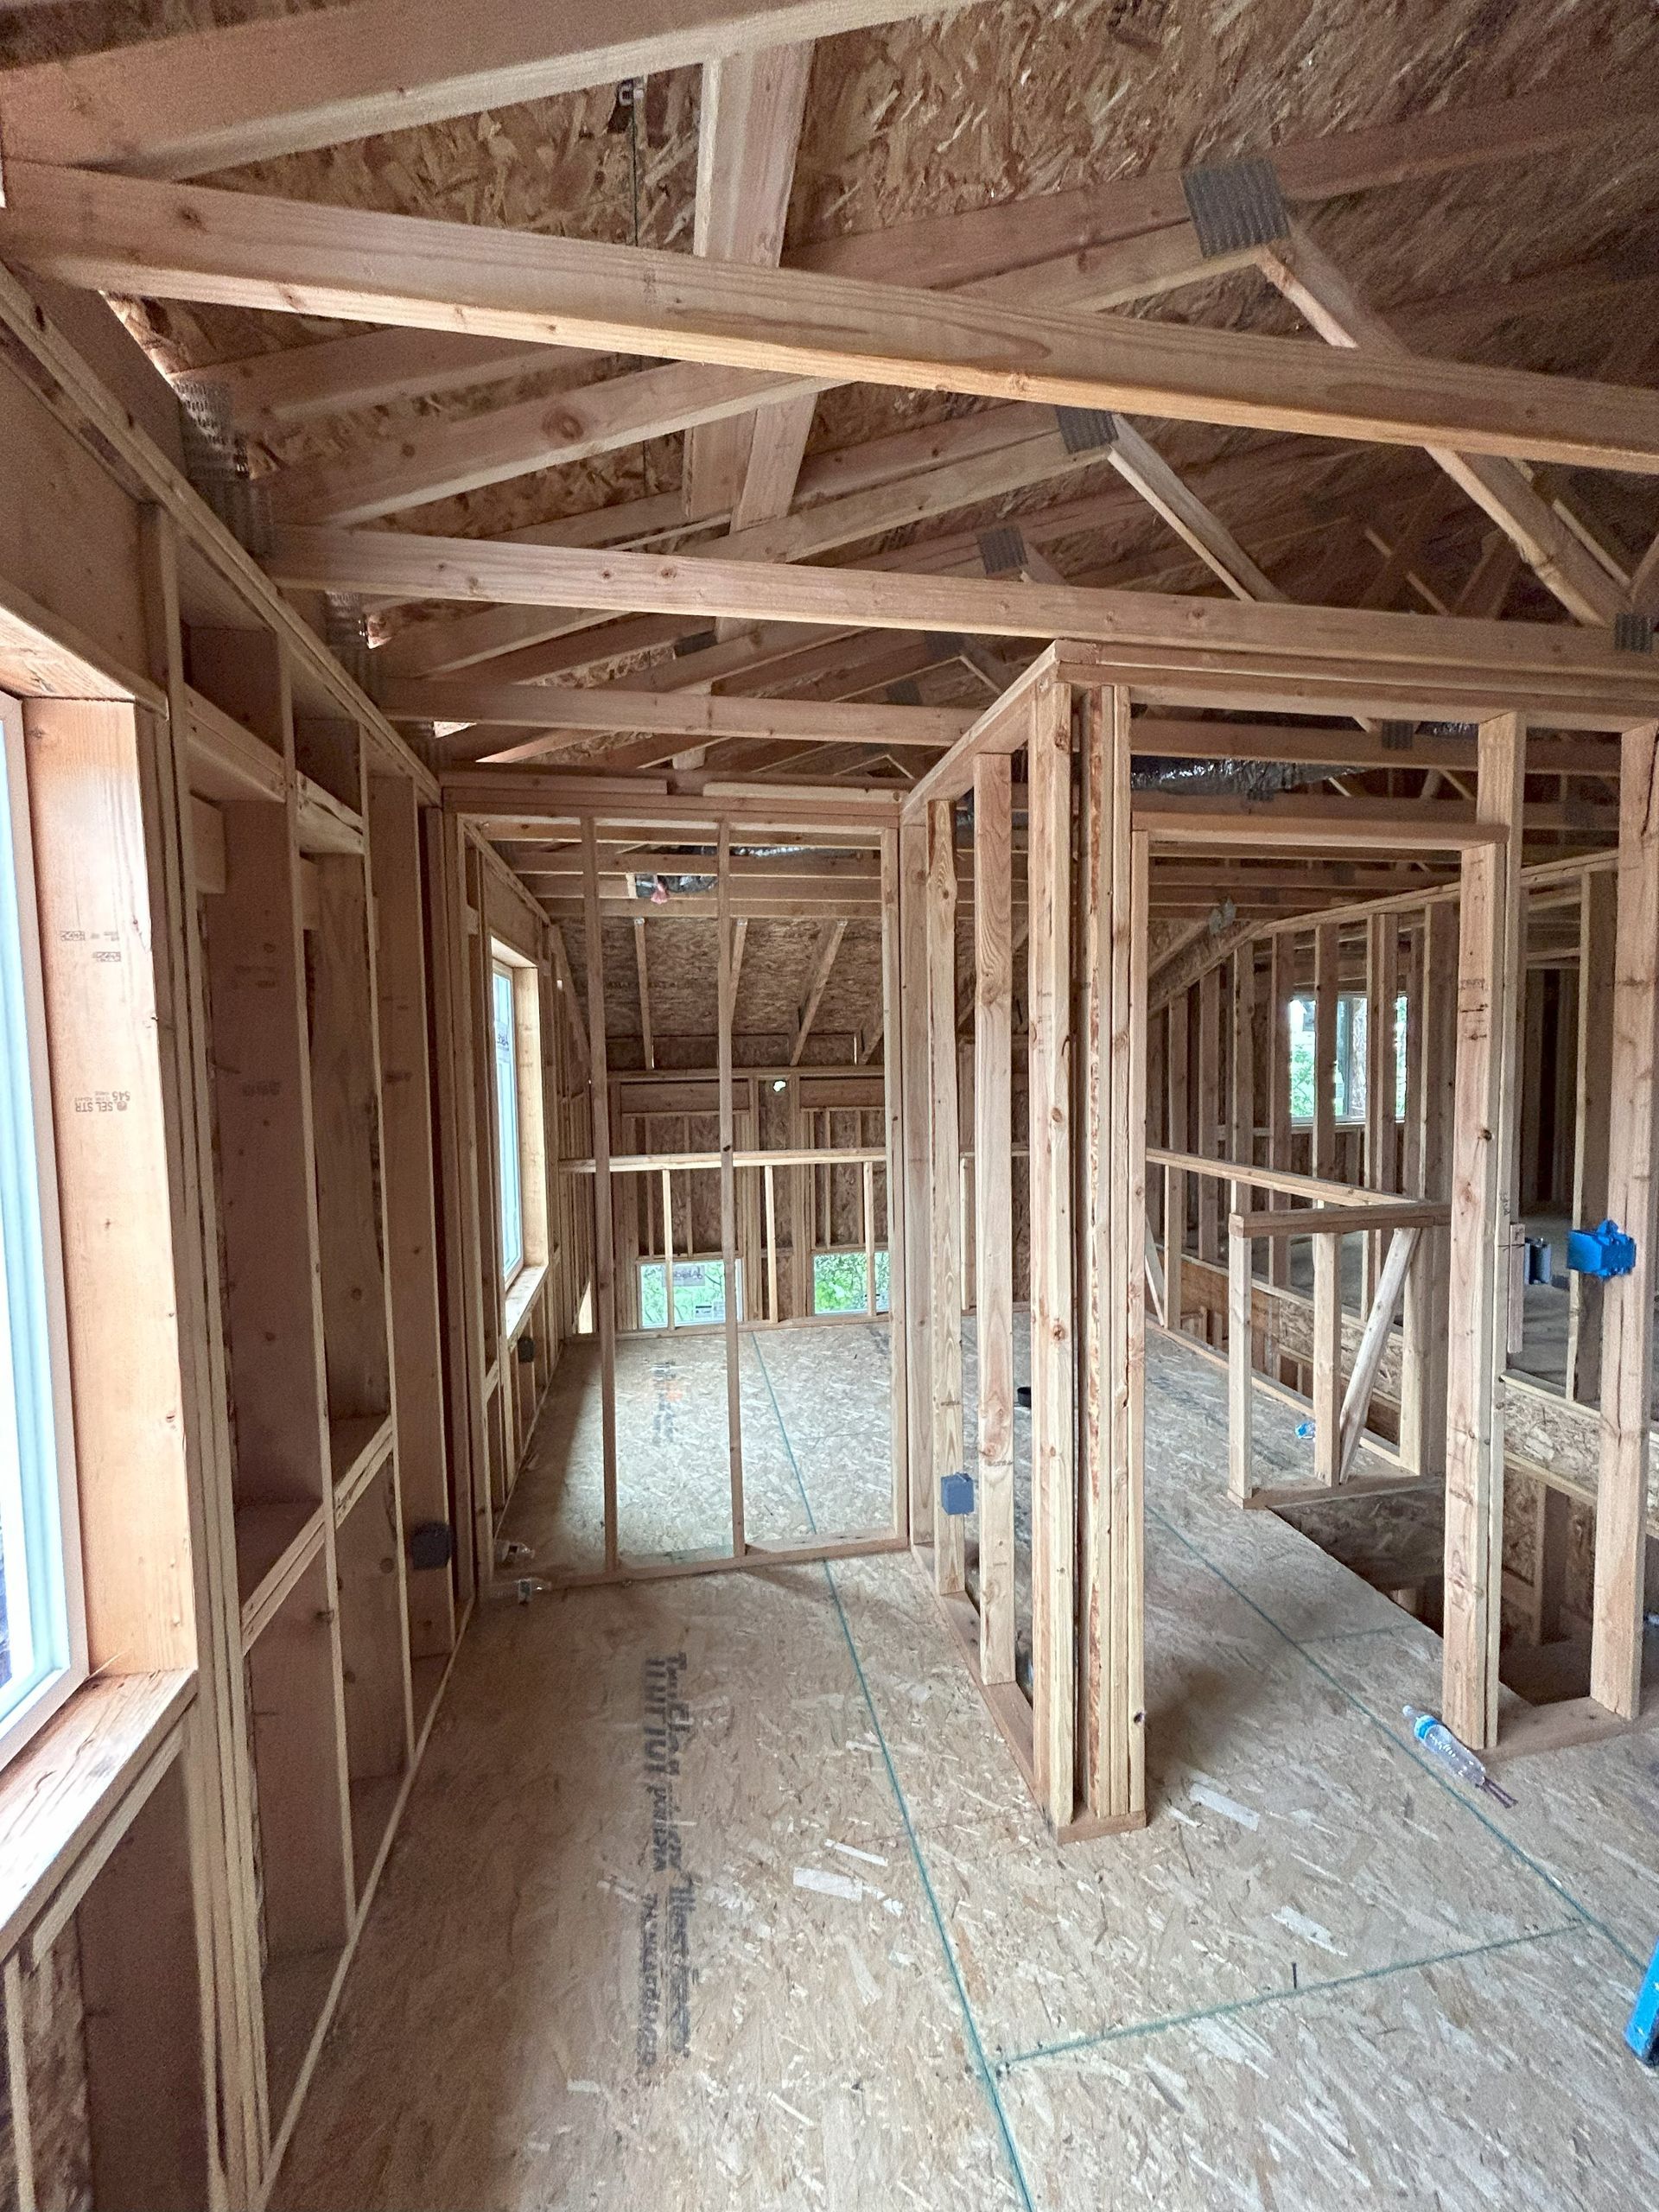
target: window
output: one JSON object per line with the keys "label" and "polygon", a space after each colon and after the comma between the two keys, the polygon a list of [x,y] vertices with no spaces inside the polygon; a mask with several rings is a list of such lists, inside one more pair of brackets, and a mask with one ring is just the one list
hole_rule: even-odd
{"label": "window", "polygon": [[501,1249],[504,1282],[510,1285],[522,1270],[525,1258],[523,1160],[519,1131],[518,1028],[514,975],[512,967],[499,960],[493,964],[493,988],[498,1157],[499,1167]]}
{"label": "window", "polygon": [[38,948],[20,715],[10,701],[0,701],[5,776],[0,796],[0,1247],[4,1254],[0,1273],[0,1758],[12,1751],[66,1699],[86,1672],[73,1466],[49,1102],[46,1084]]}
{"label": "window", "polygon": [[[724,1264],[722,1259],[677,1260],[674,1266],[674,1326],[687,1327],[724,1324],[725,1316]],[[668,1325],[664,1262],[660,1259],[639,1262],[639,1327],[645,1330],[665,1329]],[[741,1258],[734,1262],[739,1319],[743,1315],[742,1265]]]}
{"label": "window", "polygon": [[[1343,993],[1338,998],[1335,1083],[1335,1118],[1339,1124],[1363,1122],[1366,1114],[1367,1000],[1362,993]],[[1311,995],[1292,997],[1288,1007],[1291,1117],[1294,1125],[1307,1126],[1313,1122],[1315,1099],[1315,1001]],[[1395,1010],[1395,1121],[1403,1120],[1406,1105],[1406,998],[1402,993],[1396,997]]]}
{"label": "window", "polygon": [[[813,1255],[813,1311],[815,1314],[863,1313],[868,1311],[868,1288],[865,1251],[861,1249],[821,1251]],[[875,1310],[878,1314],[888,1311],[888,1251],[884,1246],[874,1253]]]}

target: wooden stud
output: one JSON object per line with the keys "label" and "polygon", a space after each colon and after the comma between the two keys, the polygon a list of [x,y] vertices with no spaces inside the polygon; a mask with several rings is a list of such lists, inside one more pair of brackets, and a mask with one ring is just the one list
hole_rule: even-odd
{"label": "wooden stud", "polygon": [[1076,1497],[1073,1435],[1076,1402],[1071,1205],[1072,1034],[1071,1020],[1071,775],[1070,687],[1051,677],[1037,687],[1029,702],[1028,859],[1031,911],[1028,1013],[1031,1258],[1033,1534],[1033,1759],[1039,1798],[1057,1829],[1070,1822],[1074,1808],[1075,1634],[1073,1612]]}
{"label": "wooden stud", "polygon": [[883,1191],[888,1251],[888,1337],[890,1374],[893,1529],[906,1538],[911,1529],[911,1457],[914,1428],[911,1402],[913,1391],[910,1310],[913,1274],[910,1251],[912,1218],[906,1155],[906,1102],[921,1073],[913,1061],[906,1065],[900,1051],[904,1039],[902,861],[899,831],[884,831],[881,848],[882,913],[881,925]]}
{"label": "wooden stud", "polygon": [[[1455,911],[1442,901],[1424,909],[1419,984],[1421,1008],[1413,1085],[1417,1188],[1425,1198],[1449,1198],[1458,1048],[1458,931]],[[1404,1296],[1400,1436],[1402,1459],[1420,1476],[1441,1476],[1445,1467],[1447,1362],[1450,1326],[1446,1232],[1430,1228],[1423,1232],[1421,1260],[1408,1273]]]}
{"label": "wooden stud", "polygon": [[[1497,1742],[1503,1450],[1500,1380],[1504,1361],[1507,1230],[1513,1149],[1514,979],[1518,971],[1519,876],[1504,844],[1496,842],[1465,851],[1459,918],[1457,1072],[1451,1171],[1452,1219],[1447,1300],[1453,1322],[1448,1361],[1443,1716],[1452,1732],[1478,1751]],[[1507,715],[1480,724],[1479,810],[1483,819],[1519,838],[1524,759],[1523,728],[1517,716]]]}
{"label": "wooden stud", "polygon": [[644,1065],[647,1071],[654,1071],[656,1065],[651,1007],[645,919],[636,916],[633,925],[634,943]]}
{"label": "wooden stud", "polygon": [[723,822],[720,824],[717,857],[719,913],[717,1030],[721,1252],[724,1285],[724,1338],[732,1555],[741,1560],[746,1552],[736,1238],[735,1150],[733,1054],[732,926],[729,901],[730,827]]}
{"label": "wooden stud", "polygon": [[1608,1211],[1636,1242],[1635,1268],[1604,1286],[1601,1446],[1598,1477],[1591,1696],[1607,1711],[1633,1721],[1641,1707],[1655,1283],[1654,1239],[1659,1230],[1659,1185],[1656,1180],[1656,1056],[1659,1052],[1659,724],[1626,732],[1623,747],[1608,1171]]}
{"label": "wooden stud", "polygon": [[1235,1224],[1230,1227],[1228,1284],[1228,1380],[1229,1495],[1240,1507],[1248,1503],[1253,1489],[1253,1430],[1254,1382],[1252,1363],[1253,1278],[1251,1239]]}
{"label": "wooden stud", "polygon": [[1314,1095],[1312,1139],[1312,1172],[1315,1177],[1332,1177],[1336,1169],[1336,1086],[1338,1030],[1338,974],[1340,957],[1340,932],[1333,923],[1314,929]]}
{"label": "wooden stud", "polygon": [[[1193,995],[1190,991],[1172,1001],[1168,1008],[1167,1077],[1167,1118],[1171,1149],[1185,1153],[1191,1143],[1191,1109],[1188,1077]],[[1164,1255],[1166,1326],[1179,1334],[1182,1327],[1182,1265],[1187,1231],[1187,1178],[1179,1168],[1164,1170],[1166,1232]]]}
{"label": "wooden stud", "polygon": [[[1574,1226],[1591,1228],[1608,1215],[1617,961],[1618,880],[1611,872],[1586,874],[1581,880],[1572,1208]],[[1595,1279],[1575,1270],[1570,1274],[1567,1395],[1585,1404],[1599,1402],[1602,1374],[1603,1286]]]}
{"label": "wooden stud", "polygon": [[583,823],[582,833],[589,1065],[589,1092],[594,1166],[594,1304],[600,1342],[603,1471],[604,1562],[607,1572],[615,1571],[619,1558],[617,1436],[615,1391],[615,1283],[612,1181],[610,1168],[610,1087],[607,1057],[603,950],[597,887],[597,860],[594,823]]}
{"label": "wooden stud", "polygon": [[1313,1276],[1312,1390],[1315,1480],[1332,1486],[1340,1480],[1342,1380],[1341,1236],[1332,1232],[1313,1237]]}
{"label": "wooden stud", "polygon": [[[1268,1165],[1281,1171],[1290,1168],[1292,1152],[1292,1120],[1290,1090],[1290,948],[1289,940],[1275,936],[1268,943],[1271,1049],[1268,1067]],[[1268,1280],[1277,1287],[1289,1286],[1289,1247],[1281,1239],[1269,1245]]]}
{"label": "wooden stud", "polygon": [[[1364,1180],[1372,1191],[1395,1189],[1397,1161],[1395,1017],[1398,979],[1398,925],[1392,914],[1374,916],[1366,931],[1366,1115],[1364,1134]],[[1374,1295],[1382,1262],[1381,1238],[1372,1236],[1366,1241],[1364,1278],[1368,1300]]]}
{"label": "wooden stud", "polygon": [[973,863],[975,907],[974,1224],[977,1393],[980,1672],[985,1684],[1013,1682],[1015,1661],[1012,1123],[1012,792],[1010,760],[1007,755],[988,757],[976,763]]}
{"label": "wooden stud", "polygon": [[[442,1332],[438,1295],[437,1230],[433,1171],[432,1090],[429,1076],[429,1005],[421,880],[419,810],[414,789],[405,779],[377,773],[369,779],[368,811],[376,933],[376,971],[381,1065],[385,1227],[396,1378],[397,1481],[404,1516],[410,1525],[450,1521],[444,1440]],[[411,1571],[409,1580],[411,1654],[416,1658],[443,1656],[455,1643],[454,1578],[447,1569]]]}
{"label": "wooden stud", "polygon": [[943,1594],[958,1594],[965,1585],[965,1526],[963,1518],[939,1510],[940,1484],[946,1475],[963,1470],[963,1437],[958,1199],[960,1144],[955,1012],[957,880],[954,804],[943,801],[929,811],[925,921],[930,1154],[931,1350],[932,1397],[929,1489],[933,1516],[936,1588]]}

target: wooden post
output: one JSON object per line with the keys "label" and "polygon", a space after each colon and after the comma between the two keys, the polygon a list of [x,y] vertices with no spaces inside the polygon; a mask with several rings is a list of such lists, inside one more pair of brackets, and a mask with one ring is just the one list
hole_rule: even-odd
{"label": "wooden post", "polygon": [[[1396,1084],[1395,1009],[1397,995],[1397,916],[1389,912],[1370,917],[1366,934],[1366,1067],[1365,1184],[1373,1190],[1394,1189],[1397,1151],[1395,1115]],[[1379,1233],[1365,1238],[1364,1293],[1367,1305],[1374,1299],[1382,1262],[1383,1239]]]}
{"label": "wooden post", "polygon": [[582,853],[587,984],[591,1140],[594,1166],[594,1303],[600,1342],[605,1571],[614,1572],[619,1558],[615,1366],[614,1254],[610,1142],[610,1093],[607,1041],[604,970],[594,824],[590,816],[582,824]]}
{"label": "wooden post", "polygon": [[1635,1268],[1604,1286],[1600,1449],[1598,1480],[1591,1694],[1598,1704],[1629,1720],[1640,1708],[1655,1284],[1656,1189],[1656,1052],[1659,1048],[1659,724],[1626,731],[1622,746],[1608,1183],[1608,1212],[1636,1242]]}
{"label": "wooden post", "polygon": [[931,1064],[928,1028],[927,963],[928,826],[923,823],[900,829],[899,937],[901,983],[896,1046],[902,1058],[903,1168],[899,1187],[905,1213],[906,1270],[907,1452],[911,1538],[913,1545],[931,1544],[935,1528],[935,1499],[932,1484],[932,1262],[931,1216]]}
{"label": "wooden post", "polygon": [[954,802],[940,800],[928,809],[929,842],[925,917],[931,1169],[930,1246],[931,1260],[932,1414],[929,1491],[934,1522],[936,1588],[943,1594],[962,1593],[965,1586],[965,1525],[963,1517],[938,1511],[942,1478],[963,1467],[960,1282],[957,1236],[960,1150],[956,1037],[956,875]]}
{"label": "wooden post", "polygon": [[[1254,943],[1240,945],[1232,960],[1232,1020],[1230,1067],[1230,1156],[1238,1161],[1255,1164],[1255,986]],[[1230,1186],[1230,1204],[1236,1209],[1247,1210],[1255,1205],[1255,1194],[1247,1182],[1236,1181]]]}
{"label": "wooden post", "polygon": [[1497,1741],[1503,1449],[1501,1375],[1505,1358],[1508,1221],[1514,1130],[1515,985],[1518,969],[1519,847],[1524,762],[1524,728],[1518,716],[1506,714],[1480,725],[1477,814],[1507,832],[1505,842],[1465,848],[1462,855],[1455,1103],[1451,1166],[1450,1336],[1447,1399],[1443,1718],[1456,1735],[1478,1750]]}
{"label": "wooden post", "polygon": [[718,947],[717,1058],[725,1370],[733,1557],[741,1559],[747,1548],[745,1532],[736,1235],[733,1050],[733,949],[730,905],[730,827],[725,821],[720,824],[717,857]]}
{"label": "wooden post", "polygon": [[975,764],[974,879],[976,951],[974,1126],[981,1675],[986,1684],[1014,1681],[1015,1648],[1012,1154],[1012,809],[1010,757],[984,755]]}
{"label": "wooden post", "polygon": [[906,1068],[901,1058],[902,1010],[900,851],[898,831],[883,831],[880,858],[882,895],[881,948],[884,1204],[888,1253],[888,1336],[890,1371],[893,1526],[895,1535],[910,1533],[911,1368],[908,1320],[911,1278],[909,1251],[910,1219],[906,1192],[905,1098],[917,1079],[917,1071]]}
{"label": "wooden post", "polygon": [[[1596,871],[1582,878],[1580,932],[1580,979],[1576,1042],[1575,1128],[1572,1199],[1573,1225],[1592,1228],[1609,1213],[1609,1147],[1611,1117],[1618,880],[1611,871]],[[1568,1345],[1566,1374],[1567,1395],[1580,1402],[1593,1403],[1599,1400],[1602,1377],[1603,1286],[1596,1280],[1574,1271],[1569,1277]]]}
{"label": "wooden post", "polygon": [[1029,760],[1028,893],[1031,911],[1028,1013],[1030,1160],[1033,1528],[1033,1762],[1038,1796],[1057,1829],[1070,1822],[1075,1802],[1073,1756],[1076,1691],[1074,1618],[1076,1498],[1073,1433],[1076,1403],[1073,1335],[1071,1107],[1072,1045],[1071,1017],[1071,727],[1070,686],[1049,677],[1032,694]]}
{"label": "wooden post", "polygon": [[[1288,1172],[1291,1166],[1292,1123],[1291,1118],[1289,1023],[1291,938],[1279,932],[1269,939],[1270,1053],[1268,1073],[1268,1165],[1275,1171]],[[1268,1240],[1268,1281],[1278,1287],[1289,1286],[1289,1247],[1287,1239],[1275,1237]],[[1268,1205],[1276,1210],[1288,1203],[1283,1193],[1269,1193]]]}
{"label": "wooden post", "polygon": [[[1198,1152],[1207,1160],[1221,1157],[1221,969],[1214,966],[1205,972],[1198,983]],[[1198,1253],[1200,1259],[1214,1264],[1220,1261],[1221,1184],[1209,1174],[1198,1179]]]}
{"label": "wooden post", "polygon": [[[429,1007],[420,879],[420,825],[414,787],[404,777],[372,775],[368,781],[370,845],[375,919],[385,1147],[382,1159],[396,1381],[397,1484],[405,1525],[448,1522],[449,1513],[444,1442],[442,1332],[436,1266],[437,1230],[433,1173],[432,1088],[428,1075]],[[453,1649],[455,1635],[453,1577],[446,1568],[410,1571],[408,1591],[412,1656],[437,1656]]]}
{"label": "wooden post", "polygon": [[1229,1243],[1228,1393],[1229,1448],[1229,1492],[1235,1504],[1247,1504],[1252,1490],[1254,1384],[1251,1361],[1252,1257],[1251,1240],[1235,1222],[1230,1223]]}
{"label": "wooden post", "polygon": [[1143,1637],[1143,1391],[1146,1278],[1146,942],[1147,838],[1131,830],[1129,785],[1130,705],[1126,690],[1104,690],[1091,700],[1084,771],[1084,953],[1089,1056],[1083,1168],[1087,1317],[1081,1345],[1084,1439],[1081,1763],[1087,1822],[1101,1828],[1138,1826],[1145,1815]]}
{"label": "wooden post", "polygon": [[[1189,993],[1173,1001],[1168,1009],[1167,1065],[1167,1135],[1170,1149],[1185,1151],[1190,1144],[1189,1061],[1191,998]],[[1179,1169],[1165,1170],[1165,1326],[1176,1334],[1182,1327],[1182,1268],[1187,1221],[1186,1175]]]}
{"label": "wooden post", "polygon": [[1343,1393],[1341,1349],[1341,1236],[1332,1232],[1317,1234],[1313,1238],[1313,1279],[1312,1365],[1312,1389],[1315,1478],[1328,1485],[1335,1485],[1340,1476],[1340,1420]]}
{"label": "wooden post", "polygon": [[1336,1131],[1335,1094],[1338,1043],[1338,976],[1341,932],[1338,924],[1319,925],[1314,931],[1314,1084],[1311,1170],[1315,1178],[1334,1179],[1336,1173]]}
{"label": "wooden post", "polygon": [[[1457,1057],[1457,912],[1450,902],[1440,900],[1424,909],[1418,971],[1418,1048],[1412,1085],[1417,1195],[1439,1199],[1450,1197],[1450,1170]],[[1423,1231],[1417,1258],[1407,1277],[1402,1320],[1401,1447],[1406,1466],[1421,1476],[1439,1477],[1445,1467],[1447,1357],[1450,1316],[1447,1300],[1447,1231],[1433,1227]]]}

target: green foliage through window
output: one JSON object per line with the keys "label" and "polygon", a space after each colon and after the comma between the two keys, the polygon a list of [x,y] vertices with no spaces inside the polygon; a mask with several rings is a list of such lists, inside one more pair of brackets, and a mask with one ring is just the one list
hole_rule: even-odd
{"label": "green foliage through window", "polygon": [[[813,1310],[816,1315],[862,1313],[868,1311],[868,1288],[865,1251],[861,1249],[815,1254],[813,1267]],[[878,1248],[874,1255],[876,1313],[888,1311],[888,1254],[886,1248]]]}

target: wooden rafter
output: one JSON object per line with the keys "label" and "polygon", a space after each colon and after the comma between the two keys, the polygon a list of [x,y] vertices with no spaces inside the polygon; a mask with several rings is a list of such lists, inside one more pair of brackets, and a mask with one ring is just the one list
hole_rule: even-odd
{"label": "wooden rafter", "polygon": [[808,973],[789,1055],[789,1065],[798,1065],[848,925],[846,918],[828,919],[822,925]]}
{"label": "wooden rafter", "polygon": [[600,12],[580,8],[557,16],[525,0],[483,0],[460,10],[448,0],[345,0],[329,10],[191,33],[8,72],[4,84],[9,139],[18,153],[146,175],[182,176],[697,64],[756,49],[954,10],[965,0],[614,0]]}
{"label": "wooden rafter", "polygon": [[[1538,492],[1517,462],[1490,448],[1471,453],[1444,441],[1425,441],[1430,456],[1501,528],[1551,591],[1580,622],[1609,624],[1628,602],[1626,593]],[[1380,361],[1410,359],[1408,350],[1384,318],[1366,308],[1335,264],[1300,227],[1289,240],[1262,253],[1262,266],[1272,280],[1331,344]]]}

